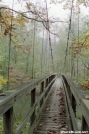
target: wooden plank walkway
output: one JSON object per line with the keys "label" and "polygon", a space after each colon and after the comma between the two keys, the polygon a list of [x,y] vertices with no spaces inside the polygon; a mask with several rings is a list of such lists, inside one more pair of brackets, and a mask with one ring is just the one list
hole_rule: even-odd
{"label": "wooden plank walkway", "polygon": [[43,110],[38,122],[36,127],[33,133],[34,134],[61,134],[60,130],[61,131],[68,131],[67,118],[66,113],[65,102],[63,90],[62,85],[61,79],[57,79],[54,85],[53,84],[52,90],[49,96],[44,109]]}

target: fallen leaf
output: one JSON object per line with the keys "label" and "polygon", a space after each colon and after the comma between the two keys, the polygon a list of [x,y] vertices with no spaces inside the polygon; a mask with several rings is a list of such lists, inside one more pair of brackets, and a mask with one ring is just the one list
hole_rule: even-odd
{"label": "fallen leaf", "polygon": [[41,124],[39,124],[39,126],[44,126]]}
{"label": "fallen leaf", "polygon": [[51,116],[48,117],[51,118]]}
{"label": "fallen leaf", "polygon": [[85,95],[87,96],[84,96],[84,99],[89,99],[89,95]]}
{"label": "fallen leaf", "polygon": [[56,119],[56,118],[52,120],[54,121],[58,120]]}
{"label": "fallen leaf", "polygon": [[48,111],[51,109],[47,108],[45,109]]}
{"label": "fallen leaf", "polygon": [[0,96],[6,96],[6,94],[4,93],[0,93]]}

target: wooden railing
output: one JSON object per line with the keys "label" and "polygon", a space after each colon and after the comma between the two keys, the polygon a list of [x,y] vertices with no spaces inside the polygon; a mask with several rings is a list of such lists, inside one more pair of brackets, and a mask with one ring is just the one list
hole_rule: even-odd
{"label": "wooden railing", "polygon": [[89,134],[89,92],[85,91],[82,87],[71,80],[72,79],[67,76],[68,75],[62,74],[62,77],[64,89],[66,98],[68,113],[69,113],[70,121],[68,122],[72,122],[70,124],[70,130],[72,130],[76,132],[76,131],[80,131],[79,130],[76,118],[76,114],[77,110],[76,106],[77,104],[80,109],[82,115],[81,124],[81,133],[84,132]]}
{"label": "wooden railing", "polygon": [[[3,116],[3,126],[4,134],[20,134],[25,126],[27,122],[30,122],[30,128],[28,133],[31,134],[33,131],[40,114],[42,110],[47,99],[50,92],[50,90],[56,78],[56,74],[49,74],[49,75],[42,77],[33,81],[32,82],[23,84],[17,87],[12,90],[5,92],[6,96],[0,96],[0,115]],[[13,127],[14,123],[13,116],[13,107],[15,103],[18,100],[22,97],[23,97],[28,94],[29,93],[30,93],[29,97],[31,98],[31,108],[28,113],[20,124],[16,129],[14,133],[13,131]],[[35,99],[36,87],[39,85],[41,85],[40,91],[40,95],[37,100]],[[36,116],[35,111],[37,104],[40,104],[39,112]]]}

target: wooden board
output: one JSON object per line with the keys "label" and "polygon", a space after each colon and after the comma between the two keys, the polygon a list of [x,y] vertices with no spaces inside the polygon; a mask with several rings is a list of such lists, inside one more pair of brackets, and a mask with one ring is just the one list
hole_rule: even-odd
{"label": "wooden board", "polygon": [[64,96],[62,87],[61,82],[61,81],[59,78],[55,83],[52,91],[49,96],[44,109],[43,110],[38,122],[37,125],[34,130],[33,134],[55,134],[53,133],[57,134],[60,134],[60,130],[61,131],[65,130],[68,131],[67,118],[65,106]]}

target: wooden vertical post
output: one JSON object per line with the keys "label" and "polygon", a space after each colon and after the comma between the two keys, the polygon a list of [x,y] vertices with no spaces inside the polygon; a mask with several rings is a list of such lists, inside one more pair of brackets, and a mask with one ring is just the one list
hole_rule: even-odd
{"label": "wooden vertical post", "polygon": [[[47,77],[46,81],[45,88],[47,87],[49,83],[49,79]],[[47,92],[46,90],[45,97],[47,96]]]}
{"label": "wooden vertical post", "polygon": [[[49,78],[49,83],[48,83],[49,85],[51,81],[51,75]],[[48,91],[48,93],[51,87],[51,85],[50,85]]]}
{"label": "wooden vertical post", "polygon": [[[53,76],[50,76],[49,79],[49,83],[53,80]],[[52,85],[52,83],[49,88],[49,91],[51,89]]]}
{"label": "wooden vertical post", "polygon": [[4,134],[13,134],[13,107],[11,107],[8,111],[4,113],[3,118],[3,122]]}
{"label": "wooden vertical post", "polygon": [[[34,88],[31,92],[31,108],[33,106],[35,102],[35,98],[36,88]],[[31,117],[31,125],[32,125],[35,119],[35,109]]]}
{"label": "wooden vertical post", "polygon": [[45,87],[49,86],[48,85],[48,79],[47,77]]}
{"label": "wooden vertical post", "polygon": [[[41,86],[40,95],[44,90],[44,80],[41,84]],[[40,106],[42,106],[43,102],[44,99],[42,98],[40,102]]]}
{"label": "wooden vertical post", "polygon": [[88,131],[88,134],[89,134],[89,127],[84,117],[82,115],[82,126],[81,130],[84,131]]}
{"label": "wooden vertical post", "polygon": [[51,77],[49,77],[49,84],[51,81]]}
{"label": "wooden vertical post", "polygon": [[65,83],[68,93],[70,99],[72,102],[72,94],[70,88],[70,87],[67,82],[65,78],[63,77]]}
{"label": "wooden vertical post", "polygon": [[73,110],[76,118],[76,101],[72,93],[72,100],[71,98],[72,102],[71,100]]}
{"label": "wooden vertical post", "polygon": [[41,90],[40,92],[41,94],[44,90],[44,80],[41,84]]}

